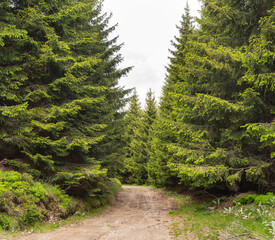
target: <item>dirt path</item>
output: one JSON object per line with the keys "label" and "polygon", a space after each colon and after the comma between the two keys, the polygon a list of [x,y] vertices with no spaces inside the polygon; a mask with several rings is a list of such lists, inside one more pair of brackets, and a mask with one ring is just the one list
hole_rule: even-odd
{"label": "dirt path", "polygon": [[176,205],[173,199],[168,198],[161,192],[148,187],[124,186],[122,191],[117,196],[114,206],[109,208],[100,216],[89,219],[84,221],[79,225],[63,227],[52,232],[41,234],[32,234],[25,236],[21,236],[15,239],[26,240],[167,240],[171,239],[169,235],[169,226],[172,220],[167,214],[171,210],[176,207]]}

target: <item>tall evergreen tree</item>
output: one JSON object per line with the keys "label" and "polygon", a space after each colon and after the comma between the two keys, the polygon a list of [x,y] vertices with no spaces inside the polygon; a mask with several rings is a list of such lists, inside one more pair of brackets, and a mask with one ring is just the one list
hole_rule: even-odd
{"label": "tall evergreen tree", "polygon": [[200,26],[208,36],[219,38],[220,43],[224,43],[226,45],[235,46],[239,46],[246,45],[249,41],[251,35],[259,33],[259,21],[262,17],[266,15],[268,10],[272,8],[274,4],[274,0],[260,0],[262,1],[254,0],[234,0],[236,1],[228,0],[201,0],[202,4],[202,8],[201,13],[202,17],[199,21]]}
{"label": "tall evergreen tree", "polygon": [[145,111],[142,111],[141,109],[137,94],[135,91],[130,104],[129,112],[126,117],[127,126],[126,135],[127,143],[125,160],[124,181],[132,183],[143,184],[147,182],[148,177],[148,173],[147,166],[151,151],[151,144],[153,136],[152,128],[155,121],[157,117],[157,107],[156,102],[151,89],[147,92]]}
{"label": "tall evergreen tree", "polygon": [[180,80],[182,76],[183,68],[190,46],[194,31],[193,20],[190,15],[190,10],[188,4],[185,9],[185,14],[183,14],[181,23],[178,27],[180,33],[179,37],[175,37],[175,42],[172,40],[172,45],[176,50],[170,50],[172,57],[170,57],[170,64],[167,70],[166,82],[164,86],[160,106],[160,117],[157,121],[154,127],[154,133],[155,137],[152,141],[151,151],[151,156],[148,165],[149,182],[158,185],[162,185],[173,184],[177,182],[177,180],[173,180],[172,174],[168,166],[169,162],[172,157],[168,150],[169,144],[176,143],[177,137],[175,136],[179,129],[176,118],[177,118],[177,112],[180,109],[175,110],[175,105],[180,99],[182,92],[187,91],[188,83]]}
{"label": "tall evergreen tree", "polygon": [[[247,84],[256,92],[258,97],[262,99],[264,109],[262,119],[264,120],[257,122],[251,122],[245,125],[247,135],[244,136],[244,141],[246,141],[248,151],[255,152],[257,151],[263,154],[262,159],[269,159],[272,164],[265,173],[269,176],[268,188],[274,191],[274,161],[270,160],[275,158],[275,64],[274,66],[275,58],[275,4],[267,15],[260,20],[259,35],[251,37],[249,44],[246,49],[243,59],[243,63],[247,70],[244,76],[240,80],[240,84]],[[253,181],[259,174],[261,177],[262,171],[256,168],[249,170],[255,174],[248,174]]]}
{"label": "tall evergreen tree", "polygon": [[149,157],[150,148],[150,144],[152,136],[152,128],[158,116],[158,111],[157,104],[155,99],[154,94],[150,88],[147,94],[145,101],[145,109],[143,115],[144,128],[145,140],[147,151],[147,157]]}
{"label": "tall evergreen tree", "polygon": [[146,167],[146,176],[144,179],[146,183],[150,183],[149,177],[150,179],[149,173],[151,166],[150,160],[152,151],[152,147],[153,141],[155,137],[154,135],[155,133],[153,128],[158,118],[158,113],[157,104],[153,93],[151,89],[149,89],[148,93],[147,91],[147,96],[145,100],[146,103],[143,117],[144,127],[144,138],[145,156],[145,160],[144,164]]}
{"label": "tall evergreen tree", "polygon": [[[161,118],[155,128],[156,138],[152,147],[154,159],[150,159],[151,167],[150,180],[159,185],[181,183],[189,186],[208,188],[227,185],[231,189],[238,189],[239,184],[249,181],[259,184],[266,183],[266,170],[270,164],[270,159],[258,149],[252,147],[249,143],[244,125],[251,123],[268,122],[267,116],[269,111],[267,107],[263,96],[247,83],[247,66],[244,60],[248,54],[245,50],[249,42],[249,37],[259,33],[257,29],[261,24],[259,19],[268,15],[267,11],[272,5],[270,1],[266,1],[265,8],[258,7],[251,1],[246,1],[246,7],[241,6],[243,1],[232,1],[204,0],[199,30],[193,30],[188,6],[180,27],[180,38],[176,38],[175,49],[172,53],[171,62],[167,70],[168,73],[161,103]],[[236,16],[245,16],[243,22],[236,22]],[[243,25],[247,26],[245,31],[241,30]],[[253,13],[257,17],[251,21]]]}
{"label": "tall evergreen tree", "polygon": [[136,90],[135,90],[131,99],[129,109],[127,114],[125,118],[125,121],[127,125],[125,134],[126,144],[126,151],[124,159],[124,167],[122,175],[123,175],[123,181],[129,183],[137,183],[141,184],[143,182],[143,178],[146,173],[145,167],[143,163],[145,157],[144,152],[143,139],[144,135],[143,128],[142,112],[140,104]]}
{"label": "tall evergreen tree", "polygon": [[[118,69],[118,64],[123,60],[119,52],[121,45],[116,44],[117,38],[108,40],[109,33],[113,31],[115,27],[108,27],[109,16],[101,13],[101,2],[87,0],[75,1],[71,0],[61,1],[57,0],[41,1],[17,1],[3,1],[0,5],[0,25],[1,29],[0,40],[1,47],[0,52],[1,59],[0,64],[1,73],[0,86],[1,90],[0,103],[0,139],[1,158],[7,158],[9,164],[42,177],[52,177],[52,181],[67,188],[72,185],[78,186],[79,194],[87,190],[79,188],[80,181],[83,185],[92,183],[83,183],[83,174],[87,176],[98,176],[98,167],[93,167],[103,162],[107,167],[107,159],[114,159],[119,153],[116,141],[119,137],[123,114],[119,111],[126,103],[125,95],[130,91],[118,87],[118,79],[129,72],[130,68]],[[83,172],[84,166],[87,173]]]}

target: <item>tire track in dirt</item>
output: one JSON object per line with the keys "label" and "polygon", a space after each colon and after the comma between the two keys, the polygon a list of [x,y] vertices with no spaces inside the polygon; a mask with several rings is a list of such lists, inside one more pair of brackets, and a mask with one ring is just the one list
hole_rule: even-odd
{"label": "tire track in dirt", "polygon": [[35,234],[22,235],[14,239],[21,240],[167,240],[171,239],[169,235],[169,226],[172,222],[173,219],[168,216],[168,212],[176,208],[176,204],[174,200],[165,196],[162,192],[153,189],[149,187],[129,186],[123,186],[122,191],[118,193],[114,201],[114,206],[110,207],[100,216],[94,217],[76,225],[63,227],[52,232]]}

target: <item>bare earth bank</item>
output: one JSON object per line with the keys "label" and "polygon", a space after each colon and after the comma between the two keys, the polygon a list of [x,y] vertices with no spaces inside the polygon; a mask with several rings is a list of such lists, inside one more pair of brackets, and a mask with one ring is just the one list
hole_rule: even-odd
{"label": "bare earth bank", "polygon": [[175,208],[176,204],[174,200],[167,197],[162,193],[149,187],[127,186],[123,186],[123,190],[116,197],[114,206],[110,207],[100,216],[89,219],[84,221],[80,224],[76,225],[63,227],[52,232],[37,234],[22,235],[14,239],[21,240],[168,240],[172,238],[169,235],[169,226],[172,222],[173,219],[168,216],[168,212]]}

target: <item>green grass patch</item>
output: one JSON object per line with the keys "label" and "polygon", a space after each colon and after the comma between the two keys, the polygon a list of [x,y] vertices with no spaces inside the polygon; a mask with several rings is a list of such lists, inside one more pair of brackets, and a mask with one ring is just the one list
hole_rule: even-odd
{"label": "green grass patch", "polygon": [[267,205],[251,205],[243,206],[239,204],[225,209],[213,209],[213,201],[202,203],[198,203],[192,200],[192,198],[188,196],[169,192],[169,195],[176,199],[179,204],[179,209],[171,212],[169,214],[177,219],[171,228],[175,239],[198,239],[202,240],[215,239],[254,239],[273,239],[275,232],[275,222],[273,223],[275,212],[274,208]]}

